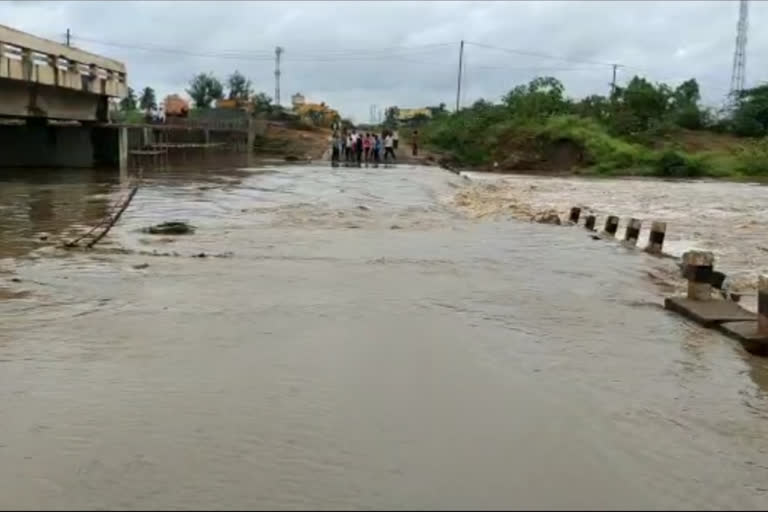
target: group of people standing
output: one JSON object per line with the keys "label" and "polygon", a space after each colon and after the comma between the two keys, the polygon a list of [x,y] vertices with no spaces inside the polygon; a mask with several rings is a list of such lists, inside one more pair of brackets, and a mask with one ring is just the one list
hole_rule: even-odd
{"label": "group of people standing", "polygon": [[395,152],[398,148],[399,138],[397,131],[386,130],[379,134],[367,132],[363,133],[353,129],[351,131],[343,130],[344,131],[334,130],[331,141],[332,147],[332,153],[331,162],[334,167],[339,166],[343,157],[345,166],[355,165],[359,167],[372,165],[377,168],[383,157],[384,164],[397,161]]}

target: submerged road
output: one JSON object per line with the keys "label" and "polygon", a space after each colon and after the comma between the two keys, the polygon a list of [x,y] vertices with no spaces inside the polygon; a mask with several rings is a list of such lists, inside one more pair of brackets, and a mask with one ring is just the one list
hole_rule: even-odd
{"label": "submerged road", "polygon": [[[5,239],[0,266],[2,285],[28,295],[0,302],[0,508],[593,508],[768,508],[768,373],[764,362],[744,354],[737,344],[663,311],[660,287],[648,280],[648,270],[662,263],[646,255],[590,240],[581,229],[552,227],[513,220],[473,220],[450,203],[467,180],[434,168],[356,169],[266,164],[218,172],[152,174],[123,218],[96,252],[64,254],[40,241],[25,256],[11,249],[30,237],[22,227],[32,195],[37,202],[36,229],[56,234],[52,219],[67,215],[80,223],[88,210],[120,195],[119,185],[74,173],[54,187],[43,180],[13,179],[0,189],[8,213],[0,223]],[[165,239],[140,233],[142,226],[181,218],[197,226],[195,235]]]}

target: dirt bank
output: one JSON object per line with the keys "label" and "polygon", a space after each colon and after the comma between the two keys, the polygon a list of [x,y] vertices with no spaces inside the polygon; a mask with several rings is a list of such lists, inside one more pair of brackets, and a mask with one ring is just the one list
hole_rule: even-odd
{"label": "dirt bank", "polygon": [[254,150],[257,154],[274,158],[283,158],[287,160],[317,160],[323,157],[328,148],[331,131],[325,128],[318,128],[310,130],[296,128],[288,123],[274,122],[269,122],[265,136],[257,137],[254,144]]}

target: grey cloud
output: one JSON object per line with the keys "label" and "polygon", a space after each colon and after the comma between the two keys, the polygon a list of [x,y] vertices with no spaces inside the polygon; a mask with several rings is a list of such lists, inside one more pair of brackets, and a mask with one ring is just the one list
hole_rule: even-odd
{"label": "grey cloud", "polygon": [[[738,7],[738,2],[649,2],[187,2],[1,2],[0,22],[29,32],[61,41],[66,28],[71,28],[78,46],[125,61],[134,88],[152,85],[162,95],[183,90],[193,73],[211,70],[223,79],[236,68],[250,77],[258,89],[273,95],[274,85],[272,54],[276,45],[285,47],[282,87],[283,104],[298,90],[315,100],[324,100],[358,120],[367,120],[370,104],[414,106],[455,102],[458,43],[460,39],[580,60],[626,64],[619,72],[620,83],[638,72],[652,79],[678,82],[693,76],[699,78],[706,102],[717,105],[728,89]],[[539,58],[468,46],[464,100],[467,104],[480,97],[497,99],[515,85],[541,74],[561,78],[571,96],[608,92],[611,67]],[[768,46],[768,34],[757,30],[768,17],[768,5],[751,2],[747,81],[755,85],[766,78],[760,56]],[[86,41],[78,37],[133,45],[175,48],[192,53],[251,52],[255,58],[250,60],[195,57],[108,46]],[[410,47],[408,51],[380,53],[379,48]],[[450,47],[417,48],[434,43],[453,43]],[[355,60],[339,58],[345,53],[358,52]]]}

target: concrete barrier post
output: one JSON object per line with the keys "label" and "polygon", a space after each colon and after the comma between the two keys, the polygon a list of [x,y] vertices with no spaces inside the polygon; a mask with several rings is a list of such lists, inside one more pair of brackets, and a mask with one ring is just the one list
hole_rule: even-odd
{"label": "concrete barrier post", "polygon": [[711,286],[714,260],[714,256],[712,252],[704,251],[697,251],[693,250],[683,254],[683,275],[688,281],[688,290],[687,295],[688,299],[702,301],[707,301],[711,299]]}
{"label": "concrete barrier post", "polygon": [[594,231],[595,229],[596,217],[593,215],[588,215],[585,219],[585,229],[589,230],[590,231]]}
{"label": "concrete barrier post", "polygon": [[605,227],[604,229],[605,233],[613,237],[616,233],[618,226],[619,220],[617,216],[610,215],[606,220]]}
{"label": "concrete barrier post", "polygon": [[758,333],[762,335],[768,335],[768,275],[759,275],[758,286]]}
{"label": "concrete barrier post", "polygon": [[129,147],[128,127],[119,127],[118,130],[118,154],[119,168],[121,172],[127,171],[128,165]]}
{"label": "concrete barrier post", "polygon": [[635,246],[638,240],[641,227],[641,220],[639,219],[631,218],[626,228],[625,233],[624,241],[629,245]]}
{"label": "concrete barrier post", "polygon": [[572,207],[570,211],[569,220],[571,222],[574,224],[578,224],[579,216],[580,218],[581,208],[577,207]]}
{"label": "concrete barrier post", "polygon": [[649,242],[646,251],[652,254],[661,254],[666,231],[666,222],[653,221],[651,225],[649,237]]}

